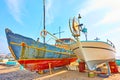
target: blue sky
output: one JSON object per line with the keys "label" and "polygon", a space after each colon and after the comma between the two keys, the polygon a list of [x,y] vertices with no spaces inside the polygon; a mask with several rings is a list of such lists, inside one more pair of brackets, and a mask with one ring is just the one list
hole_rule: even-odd
{"label": "blue sky", "polygon": [[[81,22],[85,25],[82,27],[86,27],[88,30],[88,38],[89,40],[93,40],[97,37],[99,37],[101,41],[106,41],[106,39],[108,39],[112,41],[115,45],[116,46],[117,56],[119,56],[120,52],[120,36],[119,38],[120,32],[120,15],[119,17],[120,11],[120,1],[118,0],[63,0],[46,0],[46,28],[49,32],[54,33],[58,32],[59,31],[59,27],[61,27],[61,31],[63,31],[65,32],[61,34],[62,38],[67,37],[71,37],[70,30],[69,32],[68,22],[69,18],[72,18],[80,13],[82,17]],[[40,37],[41,42],[42,40],[40,36],[40,32],[43,28],[43,4],[42,0],[0,0],[0,53],[7,53],[9,52],[5,34],[4,30],[7,28],[11,29],[14,32],[25,36],[30,37],[36,40],[38,36],[39,37]],[[81,40],[85,40],[84,35],[85,34],[81,33]],[[57,35],[56,35],[57,37],[59,36]]]}

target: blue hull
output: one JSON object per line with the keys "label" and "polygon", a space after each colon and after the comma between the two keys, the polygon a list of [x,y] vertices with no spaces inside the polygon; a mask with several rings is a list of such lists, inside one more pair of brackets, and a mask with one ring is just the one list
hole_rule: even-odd
{"label": "blue hull", "polygon": [[[55,46],[47,44],[44,45],[43,43],[39,42],[36,41],[31,38],[25,37],[21,35],[13,33],[11,30],[7,29],[5,30],[6,34],[6,35],[8,42],[9,47],[11,51],[15,58],[15,59],[19,60],[17,59],[33,59],[48,58],[69,58],[74,57],[71,55],[74,55],[72,51],[63,49],[64,48],[59,48]],[[24,46],[23,44],[24,42]]]}

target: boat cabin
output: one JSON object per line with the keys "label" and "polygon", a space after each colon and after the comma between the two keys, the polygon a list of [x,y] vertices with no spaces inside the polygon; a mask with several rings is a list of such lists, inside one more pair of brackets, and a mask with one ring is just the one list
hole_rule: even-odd
{"label": "boat cabin", "polygon": [[55,46],[60,47],[58,48],[63,48],[68,50],[69,49],[69,45],[75,42],[73,39],[69,38],[64,38],[56,40]]}

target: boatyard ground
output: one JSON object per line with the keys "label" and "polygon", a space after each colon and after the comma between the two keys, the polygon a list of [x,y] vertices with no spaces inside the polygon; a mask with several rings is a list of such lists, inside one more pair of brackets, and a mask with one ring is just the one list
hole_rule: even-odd
{"label": "boatyard ground", "polygon": [[20,70],[20,69],[19,65],[15,66],[12,66],[0,65],[0,80],[120,80],[120,73],[114,74],[113,74],[107,78],[102,78],[97,76],[93,77],[88,77],[88,73],[86,72],[87,73],[80,72],[77,70],[67,70],[64,68],[63,68],[56,70],[53,71],[53,74],[50,75],[49,72],[47,72],[43,74],[41,74],[41,75],[35,72],[33,72],[26,70]]}

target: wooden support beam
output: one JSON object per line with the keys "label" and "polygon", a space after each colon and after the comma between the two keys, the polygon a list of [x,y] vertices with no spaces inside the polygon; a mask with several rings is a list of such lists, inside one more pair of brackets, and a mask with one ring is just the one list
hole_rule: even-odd
{"label": "wooden support beam", "polygon": [[52,70],[51,63],[48,63],[49,67],[49,71],[50,75],[52,74]]}

